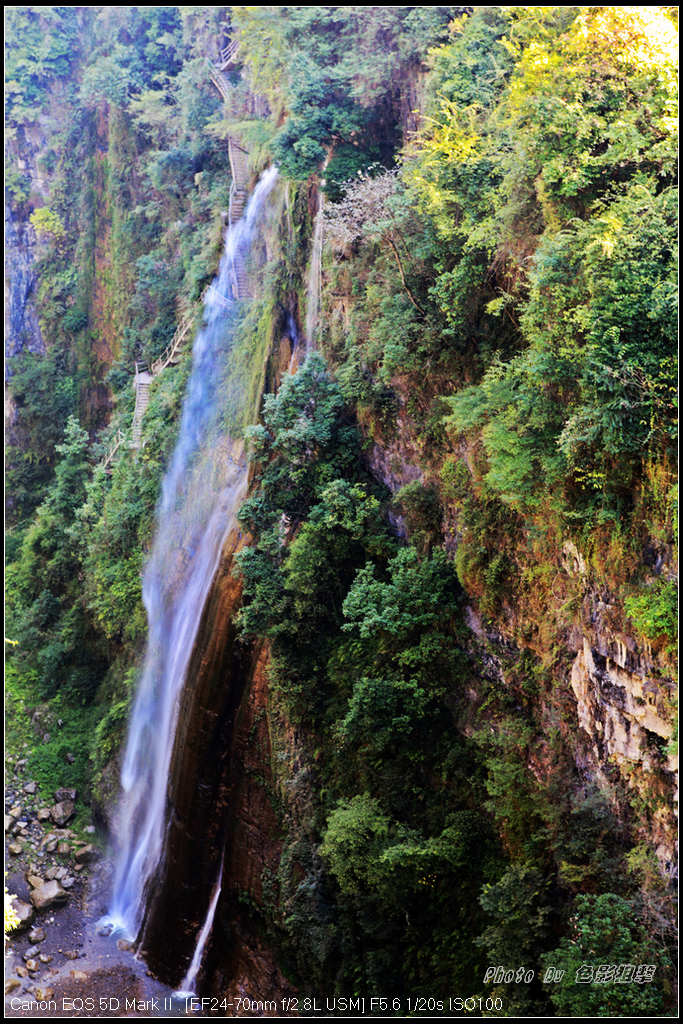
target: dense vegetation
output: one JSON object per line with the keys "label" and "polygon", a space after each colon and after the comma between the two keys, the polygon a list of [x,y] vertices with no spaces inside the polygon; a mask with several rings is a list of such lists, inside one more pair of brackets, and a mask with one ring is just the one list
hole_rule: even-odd
{"label": "dense vegetation", "polygon": [[[16,8],[8,14],[8,203],[15,218],[30,218],[38,240],[37,303],[46,356],[22,352],[10,364],[10,390],[14,406],[7,460],[9,514],[8,635],[16,641],[10,682],[29,703],[57,694],[70,702],[68,716],[91,736],[91,757],[101,769],[119,744],[146,624],[139,581],[145,548],[149,545],[161,475],[173,443],[188,365],[186,361],[159,381],[145,420],[147,446],[139,459],[117,458],[107,474],[96,465],[120,428],[129,429],[132,413],[134,360],[151,361],[167,347],[178,321],[199,311],[197,298],[214,273],[220,249],[220,211],[228,207],[230,173],[226,147],[220,136],[220,99],[203,69],[203,53],[220,31],[221,11],[182,14],[177,8],[126,9]],[[95,736],[87,724],[93,698],[105,720]],[[31,184],[37,173],[50,178],[49,200]],[[41,140],[36,153],[26,138],[31,131]]]}
{"label": "dense vegetation", "polygon": [[[467,7],[11,8],[7,18],[7,198],[11,217],[35,232],[38,313],[45,353],[24,351],[10,361],[8,592],[10,744],[26,741],[25,708],[45,704],[66,719],[68,735],[33,745],[30,764],[42,787],[78,783],[106,803],[146,633],[140,579],[160,484],[174,441],[190,358],[156,378],[140,453],[99,465],[119,429],[131,429],[134,363],[157,358],[185,318],[199,317],[199,297],[215,271],[231,183],[226,137],[237,132],[249,149],[253,172],[277,161],[288,192],[261,294],[239,329],[230,388],[243,389],[257,402],[267,380],[258,423],[246,430],[254,477],[239,519],[252,540],[237,557],[245,595],[238,619],[242,644],[268,644],[271,730],[294,723],[311,770],[307,800],[280,808],[282,860],[254,912],[290,978],[323,991],[501,995],[507,1015],[662,1015],[671,1004],[672,894],[657,865],[650,834],[671,813],[659,782],[671,747],[655,738],[646,750],[655,781],[633,787],[629,765],[606,762],[601,779],[590,779],[575,756],[576,708],[569,686],[570,645],[602,602],[614,627],[648,650],[657,682],[673,676],[676,610],[674,522],[677,184],[676,8]],[[301,321],[313,202],[318,186],[327,198],[320,348],[292,375],[281,375],[275,350],[289,320]],[[658,965],[652,984],[541,985],[542,965],[574,973],[584,962]],[[487,964],[529,965],[537,975],[532,985],[483,987]],[[223,103],[205,65],[229,39],[239,39],[239,58],[225,75]],[[393,495],[378,481],[377,450],[386,454]],[[565,571],[567,545],[584,565],[580,575]]]}

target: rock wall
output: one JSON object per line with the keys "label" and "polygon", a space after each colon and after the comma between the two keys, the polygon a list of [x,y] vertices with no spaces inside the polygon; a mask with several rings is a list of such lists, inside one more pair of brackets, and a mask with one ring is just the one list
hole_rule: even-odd
{"label": "rock wall", "polygon": [[5,338],[6,376],[11,376],[12,371],[11,360],[24,351],[40,354],[44,354],[45,346],[38,319],[35,301],[36,276],[35,265],[37,244],[34,229],[28,220],[20,218],[14,210],[11,203],[6,202],[5,212]]}
{"label": "rock wall", "polygon": [[261,935],[258,908],[263,900],[263,871],[276,871],[279,859],[278,819],[274,808],[270,742],[267,717],[268,693],[265,653],[237,642],[234,620],[241,600],[241,583],[233,573],[234,557],[245,541],[236,528],[227,537],[202,618],[182,697],[168,786],[170,811],[164,858],[155,877],[143,928],[141,944],[146,960],[159,978],[178,986],[191,959],[223,857],[223,884],[204,964],[204,989],[230,995],[255,998],[266,991],[272,999],[290,991],[279,971],[272,951]]}
{"label": "rock wall", "polygon": [[35,268],[38,252],[38,242],[29,218],[33,209],[46,203],[50,185],[40,167],[39,158],[48,145],[41,124],[37,123],[23,128],[8,144],[8,154],[27,182],[28,198],[19,204],[6,191],[5,202],[5,342],[6,376],[11,376],[11,360],[23,351],[41,354],[46,350],[38,319],[36,300],[37,277]]}
{"label": "rock wall", "polygon": [[[676,682],[667,675],[667,664],[614,624],[624,619],[610,595],[597,586],[574,542],[567,540],[557,552],[557,574],[579,594],[580,613],[565,618],[550,606],[544,634],[565,650],[559,664],[570,664],[569,672],[560,668],[563,699],[572,701],[575,728],[568,733],[566,742],[580,777],[609,793],[619,817],[633,819],[633,803],[637,804],[634,835],[647,841],[655,851],[664,878],[677,878],[677,835],[678,757],[668,750],[675,721]],[[387,445],[374,444],[368,462],[373,473],[393,493],[412,480],[432,474],[408,419],[399,412],[396,433]],[[479,642],[485,641],[488,654],[480,646],[479,657],[495,661],[501,685],[505,685],[505,665],[513,652],[523,649],[524,613],[508,607],[500,620],[483,623],[480,614],[471,606],[465,618]],[[446,549],[454,556],[458,541],[457,514],[445,508]],[[614,769],[626,789],[626,800],[613,790]],[[490,673],[490,667],[482,662],[482,671]]]}
{"label": "rock wall", "polygon": [[651,657],[638,649],[632,638],[604,630],[585,636],[571,668],[570,683],[576,702],[577,723],[586,741],[577,748],[577,758],[601,783],[606,784],[606,766],[615,764],[632,794],[641,798],[644,821],[640,827],[654,848],[663,875],[671,879],[677,875],[676,813],[678,794],[678,757],[666,749],[673,733],[672,697],[675,693],[675,681],[659,675]]}
{"label": "rock wall", "polygon": [[250,655],[237,646],[232,618],[240,602],[240,584],[231,573],[233,558],[241,539],[238,530],[232,530],[226,540],[220,564],[202,616],[182,695],[168,784],[169,813],[163,860],[154,879],[154,891],[149,893],[141,941],[147,961],[159,976],[178,985],[191,959],[216,879],[225,842],[233,726],[250,663]]}

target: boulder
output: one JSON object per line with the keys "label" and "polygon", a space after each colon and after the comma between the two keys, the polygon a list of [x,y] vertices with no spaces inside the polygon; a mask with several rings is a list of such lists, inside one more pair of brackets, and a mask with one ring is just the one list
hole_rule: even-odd
{"label": "boulder", "polygon": [[68,855],[70,851],[70,844],[65,841],[59,841],[57,848],[57,853],[61,855]]}
{"label": "boulder", "polygon": [[87,844],[86,846],[82,847],[75,852],[74,858],[77,863],[82,864],[92,863],[98,859],[100,855],[98,849],[91,844]]}
{"label": "boulder", "polygon": [[54,990],[50,988],[37,987],[34,992],[36,999],[40,1002],[48,1001],[54,997]]}
{"label": "boulder", "polygon": [[39,876],[31,871],[28,872],[26,876],[27,881],[33,890],[42,887],[45,881],[41,876]]}
{"label": "boulder", "polygon": [[28,794],[35,794],[37,789],[37,785],[35,781],[31,780],[24,785],[24,792]]}
{"label": "boulder", "polygon": [[40,943],[45,939],[46,935],[44,928],[40,926],[35,926],[29,933],[29,940],[33,943]]}
{"label": "boulder", "polygon": [[19,843],[10,843],[8,847],[9,853],[15,856],[20,855],[24,847]]}
{"label": "boulder", "polygon": [[17,899],[13,900],[13,908],[15,913],[19,920],[19,924],[15,930],[18,931],[28,926],[32,923],[34,916],[34,908],[29,904]]}
{"label": "boulder", "polygon": [[39,910],[43,910],[56,904],[64,902],[67,898],[67,893],[57,880],[51,880],[44,883],[41,887],[34,890],[31,894],[31,900],[35,908]]}
{"label": "boulder", "polygon": [[37,817],[39,821],[46,821],[50,820],[50,809],[46,807],[40,808],[37,812]]}
{"label": "boulder", "polygon": [[77,797],[77,792],[75,789],[61,788],[56,790],[54,795],[56,803],[67,802],[75,802]]}
{"label": "boulder", "polygon": [[20,988],[22,983],[19,978],[13,977],[9,977],[5,983],[5,994],[8,995]]}
{"label": "boulder", "polygon": [[53,822],[59,826],[66,824],[70,820],[74,813],[75,807],[73,801],[69,800],[63,800],[56,803],[50,810],[50,815]]}

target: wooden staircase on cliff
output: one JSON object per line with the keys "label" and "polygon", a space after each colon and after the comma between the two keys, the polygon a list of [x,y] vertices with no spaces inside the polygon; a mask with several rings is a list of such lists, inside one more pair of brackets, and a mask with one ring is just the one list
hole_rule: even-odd
{"label": "wooden staircase on cliff", "polygon": [[[217,60],[209,60],[209,68],[212,81],[233,116],[252,117],[263,117],[267,112],[267,105],[263,99],[253,94],[246,96],[242,95],[238,96],[226,73],[241,63],[239,56],[240,44],[239,39],[230,39],[226,45],[219,47]],[[229,223],[231,227],[240,220],[246,207],[251,177],[248,148],[232,133],[228,135],[228,148],[232,179],[229,206]],[[251,297],[247,268],[239,260],[233,269],[233,290],[236,298],[242,299]]]}
{"label": "wooden staircase on cliff", "polygon": [[[136,362],[133,385],[135,390],[135,405],[130,435],[130,439],[126,445],[127,435],[123,430],[118,430],[109,448],[99,464],[107,474],[111,474],[115,458],[123,449],[138,450],[142,445],[142,422],[150,400],[150,389],[153,379],[166,368],[179,362],[184,347],[191,334],[194,322],[194,315],[185,318],[177,328],[171,342],[160,356],[149,365],[140,361]],[[202,302],[207,290],[206,288],[201,297]]]}
{"label": "wooden staircase on cliff", "polygon": [[[186,343],[191,334],[194,323],[194,315],[190,315],[179,324],[170,343],[161,355],[148,366],[144,363],[135,362],[135,372],[134,383],[136,399],[132,425],[130,449],[137,449],[141,446],[142,430],[142,421],[149,402],[151,384],[154,378],[170,365],[175,365],[179,362]],[[200,298],[202,303],[208,289],[204,289]]]}
{"label": "wooden staircase on cliff", "polygon": [[218,70],[222,72],[235,65],[240,43],[238,39],[233,39],[224,47],[219,50],[219,59],[217,65]]}
{"label": "wooden staircase on cliff", "polygon": [[134,382],[135,394],[135,406],[132,424],[130,448],[137,449],[141,448],[142,432],[142,421],[150,400],[150,387],[153,379],[153,374],[149,372],[146,364],[136,362]]}
{"label": "wooden staircase on cliff", "polygon": [[[229,224],[232,228],[242,217],[247,204],[250,175],[248,160],[248,150],[231,135],[228,139],[229,158],[231,167],[232,179],[229,204]],[[247,272],[242,260],[238,260],[233,267],[233,286],[234,294],[237,299],[243,299],[251,297]]]}

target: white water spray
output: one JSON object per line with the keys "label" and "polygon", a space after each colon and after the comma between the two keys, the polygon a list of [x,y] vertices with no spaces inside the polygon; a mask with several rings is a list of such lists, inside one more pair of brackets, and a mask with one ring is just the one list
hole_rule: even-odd
{"label": "white water spray", "polygon": [[318,207],[314,223],[311,255],[307,285],[306,318],[305,327],[306,353],[314,349],[315,333],[318,325],[321,284],[321,268],[324,220],[323,207],[324,200],[322,190],[319,194]]}
{"label": "white water spray", "polygon": [[240,221],[228,229],[218,275],[205,295],[204,322],[193,345],[193,363],[182,412],[178,441],[163,483],[153,547],[143,575],[143,598],[148,618],[148,643],[144,665],[131,716],[121,777],[122,798],[118,813],[113,894],[107,923],[134,940],[141,928],[146,892],[161,857],[167,821],[167,786],[180,697],[198,627],[226,535],[235,524],[235,517],[246,491],[247,469],[241,448],[229,436],[225,412],[229,356],[239,306],[233,284],[244,268],[278,172],[272,167],[263,174]]}

